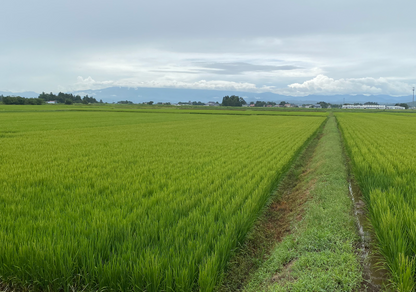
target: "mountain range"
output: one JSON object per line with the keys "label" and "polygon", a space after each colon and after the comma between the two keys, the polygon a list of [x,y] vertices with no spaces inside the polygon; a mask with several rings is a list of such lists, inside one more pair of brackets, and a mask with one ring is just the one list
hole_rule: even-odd
{"label": "mountain range", "polygon": [[[378,102],[380,104],[385,104],[400,103],[404,102],[411,103],[413,96],[403,96],[397,97],[386,95],[310,95],[299,97],[281,95],[269,92],[258,93],[239,91],[188,89],[166,88],[147,88],[141,87],[137,88],[119,87],[110,87],[106,89],[74,91],[71,93],[83,96],[87,95],[92,96],[98,100],[109,103],[128,100],[134,103],[141,103],[150,101],[159,102],[168,102],[173,103],[193,101],[209,102],[210,101],[221,103],[224,96],[229,95],[236,95],[242,97],[248,102],[254,102],[258,100],[279,102],[284,101],[297,104],[313,104],[322,101],[335,104],[350,103]],[[13,95],[25,97],[36,97],[40,94],[31,91],[23,92],[14,92],[0,91],[0,95]]]}

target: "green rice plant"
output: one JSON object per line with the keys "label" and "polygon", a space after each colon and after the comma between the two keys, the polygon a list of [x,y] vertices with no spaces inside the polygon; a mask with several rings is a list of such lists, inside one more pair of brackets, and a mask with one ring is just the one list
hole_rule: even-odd
{"label": "green rice plant", "polygon": [[416,132],[416,118],[412,115],[405,114],[399,115],[392,115],[381,113],[374,114],[348,113],[338,113],[337,118],[345,140],[347,150],[351,159],[354,173],[366,200],[369,211],[369,216],[375,232],[379,249],[385,260],[386,265],[391,272],[393,282],[399,291],[413,291],[415,287],[416,266],[415,262],[416,240],[416,158],[414,152],[416,143],[414,139]]}
{"label": "green rice plant", "polygon": [[4,112],[0,114],[1,151],[0,159],[0,279],[4,282],[44,290],[175,291],[212,291],[233,249],[243,240],[270,197],[271,191],[299,152],[324,121],[325,117],[315,116],[205,115],[92,111],[45,112]]}
{"label": "green rice plant", "polygon": [[151,105],[153,106],[134,104],[136,105],[114,104],[76,104],[72,105],[58,104],[50,105],[46,104],[41,106],[37,105],[4,105],[0,103],[0,112],[48,112],[64,111],[115,112],[129,112],[162,114],[160,113],[173,114],[208,114],[231,115],[272,115],[305,116],[318,116],[327,117],[329,112],[324,109],[283,108],[268,108],[259,107],[255,108],[231,107],[217,107],[195,106],[181,106]]}

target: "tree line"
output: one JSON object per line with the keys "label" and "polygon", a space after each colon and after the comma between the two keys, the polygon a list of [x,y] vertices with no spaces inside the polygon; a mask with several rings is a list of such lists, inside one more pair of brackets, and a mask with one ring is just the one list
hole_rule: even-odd
{"label": "tree line", "polygon": [[[224,96],[221,105],[224,106],[242,106],[247,104],[247,103],[243,98],[238,96],[233,95],[231,96]],[[255,103],[250,101],[250,105],[254,105],[256,107],[264,107],[269,105],[273,106],[278,104],[276,102],[268,101],[256,101]],[[283,101],[278,105],[283,106],[287,103]]]}
{"label": "tree line", "polygon": [[6,96],[0,95],[0,102],[3,102],[4,104],[25,105],[39,105],[43,104],[47,101],[55,101],[58,103],[63,103],[67,104],[80,103],[86,104],[95,103],[103,103],[101,99],[99,102],[93,97],[87,95],[83,97],[76,95],[65,93],[60,92],[56,95],[52,93],[47,93],[43,92],[36,98],[27,98],[19,96]]}
{"label": "tree line", "polygon": [[18,96],[6,96],[0,95],[0,102],[2,102],[5,104],[25,105],[40,105],[44,103],[45,102],[41,99],[37,98],[26,98]]}
{"label": "tree line", "polygon": [[233,95],[231,96],[224,96],[222,102],[222,106],[240,106],[247,104],[245,100],[241,97],[240,97]]}
{"label": "tree line", "polygon": [[[276,102],[267,101],[269,102],[263,101],[257,101],[254,103],[255,102],[250,102],[250,105],[253,105],[253,103],[255,107],[264,107],[268,105],[274,106],[275,104],[276,106]],[[283,106],[285,103],[286,102],[283,102]]]}
{"label": "tree line", "polygon": [[[81,96],[79,95],[74,95],[71,93],[64,93],[60,92],[56,95],[51,92],[50,94],[43,92],[39,95],[39,98],[45,101],[55,101],[59,103],[71,104],[74,103],[81,103],[85,104],[94,103],[98,103],[98,101],[93,97],[91,97],[87,95],[81,98]],[[100,100],[100,103],[102,103],[102,100]]]}

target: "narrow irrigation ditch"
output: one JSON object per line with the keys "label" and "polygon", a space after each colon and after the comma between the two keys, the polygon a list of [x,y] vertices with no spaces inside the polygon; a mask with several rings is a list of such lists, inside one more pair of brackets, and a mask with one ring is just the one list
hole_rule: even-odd
{"label": "narrow irrigation ditch", "polygon": [[348,173],[348,185],[350,198],[353,203],[353,213],[355,217],[356,226],[360,239],[357,246],[357,254],[359,254],[363,271],[363,280],[361,284],[360,290],[371,292],[384,291],[389,291],[390,277],[389,273],[383,265],[383,258],[377,250],[374,231],[368,216],[368,209],[361,191],[355,179],[350,158],[345,147],[345,142],[337,121],[337,126],[341,139],[343,147],[343,155],[345,160]]}
{"label": "narrow irrigation ditch", "polygon": [[375,248],[374,236],[372,228],[368,218],[367,211],[360,189],[351,176],[350,175],[349,184],[349,191],[354,208],[354,213],[356,220],[357,229],[361,240],[357,249],[360,256],[363,269],[363,281],[362,286],[364,290],[370,292],[375,291],[383,291],[387,289],[389,276],[387,271],[380,265],[381,259]]}

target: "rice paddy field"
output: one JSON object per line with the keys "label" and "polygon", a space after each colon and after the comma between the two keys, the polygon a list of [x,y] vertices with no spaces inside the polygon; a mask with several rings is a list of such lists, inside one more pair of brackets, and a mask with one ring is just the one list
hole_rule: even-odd
{"label": "rice paddy field", "polygon": [[416,157],[415,153],[416,145],[416,118],[413,114],[363,113],[337,113],[336,116],[343,134],[345,143],[351,160],[354,174],[366,201],[369,211],[369,215],[377,240],[379,250],[383,256],[395,284],[395,290],[402,291],[411,291],[415,290],[416,264],[415,260],[416,248]]}
{"label": "rice paddy field", "polygon": [[[84,290],[135,291],[212,291],[230,256],[232,250],[243,240],[270,197],[271,192],[297,155],[326,119],[326,113],[249,115],[209,114],[180,114],[159,112],[82,110],[70,111],[32,111],[30,107],[2,107],[0,113],[0,281],[37,290],[60,291]],[[400,156],[395,143],[409,143],[408,152],[415,142],[410,139],[409,132],[396,127],[410,120],[402,118],[382,130],[391,129],[381,142],[369,131],[360,141],[347,135],[365,121],[371,129],[384,120],[374,115],[374,120],[364,121],[358,114],[354,119],[338,116],[358,171],[368,182],[368,199],[374,207],[374,216],[381,212],[388,212],[390,220],[380,223],[380,228],[391,225],[404,226],[400,220],[413,220],[415,201],[411,196],[395,199],[406,191],[414,191],[414,186],[408,185],[413,178],[407,173],[413,162]],[[404,241],[398,264],[413,263],[410,240],[416,239],[409,230],[395,228]],[[362,151],[370,153],[373,166],[369,167],[367,155],[361,158]],[[387,165],[391,168],[387,174],[380,170]],[[379,155],[380,161],[375,164],[373,155]],[[383,193],[386,199],[377,201]],[[398,215],[399,208],[406,211]],[[396,203],[390,206],[391,199]]]}

